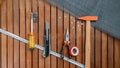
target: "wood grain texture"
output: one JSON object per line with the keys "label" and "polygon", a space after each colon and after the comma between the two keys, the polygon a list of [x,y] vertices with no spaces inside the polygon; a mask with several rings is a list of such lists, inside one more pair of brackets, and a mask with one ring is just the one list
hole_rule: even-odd
{"label": "wood grain texture", "polygon": [[114,45],[112,44],[114,44],[114,40],[113,37],[109,36],[108,39],[108,68],[114,68],[114,64],[113,63],[114,60],[113,57],[114,59],[113,55],[114,51],[113,53],[114,49]]}
{"label": "wood grain texture", "polygon": [[[19,36],[19,31],[20,29],[19,24],[20,26],[20,22],[19,17],[20,19],[19,14],[19,0],[13,0],[13,10],[14,14],[13,12],[14,16],[14,21],[13,19],[14,23],[14,27],[13,25],[14,29],[13,27],[14,33],[15,34]],[[14,68],[19,68],[20,66],[20,61],[19,63],[20,56],[19,52],[20,54],[20,48],[19,50],[20,44],[19,46],[19,41],[14,39]]]}
{"label": "wood grain texture", "polygon": [[[25,25],[26,27],[25,21],[26,17],[25,19],[25,0],[20,0],[19,4],[20,2],[20,36],[24,38],[25,38],[26,35],[25,30]],[[26,68],[25,57],[25,53],[26,55],[25,50],[25,43],[21,42],[20,43],[20,68]]]}
{"label": "wood grain texture", "polygon": [[[70,25],[69,23],[70,27],[70,38],[71,44],[72,46],[76,46],[75,39],[76,35],[75,37],[75,17],[71,16],[70,17]],[[71,64],[70,63],[70,68],[75,68],[75,65]],[[72,57],[73,60],[77,59],[75,58],[77,57]]]}
{"label": "wood grain texture", "polygon": [[[7,29],[8,31],[13,33],[13,7],[12,4],[13,6],[13,1],[7,0]],[[9,55],[8,60],[8,68],[13,68],[13,54],[14,56],[13,51],[13,47],[14,49],[13,44],[13,39],[10,37],[9,37],[6,39],[10,42],[8,44],[7,42],[8,48],[8,57]]]}
{"label": "wood grain texture", "polygon": [[[52,6],[51,9],[51,50],[55,51],[56,53],[57,51],[57,31],[56,26],[57,28],[57,22],[56,24],[57,20],[57,17],[56,12],[57,14],[56,10],[57,11],[55,6]],[[51,68],[57,68],[57,57],[53,56],[51,56]]]}
{"label": "wood grain texture", "polygon": [[[30,21],[31,7],[31,1],[30,0],[26,0],[26,29],[25,27],[26,31],[26,37],[28,40],[28,35],[30,32]],[[32,54],[30,50],[29,49],[28,45],[26,45],[26,68],[32,68]]]}
{"label": "wood grain texture", "polygon": [[[39,65],[38,60],[39,62],[38,58],[39,60],[38,56],[39,57],[38,53],[38,49],[35,48],[33,51],[33,52],[32,56],[33,54],[32,58],[32,62],[33,66],[31,67],[36,68],[40,67],[39,66],[38,63]],[[38,29],[38,24],[40,23],[36,22],[36,24],[34,21],[33,26],[33,31],[35,34],[36,40],[36,44],[38,44],[39,39],[38,36],[38,32],[39,34]],[[32,6],[32,13],[38,13],[38,7],[37,9],[38,5],[38,0],[32,0],[32,4],[31,2]]]}
{"label": "wood grain texture", "polygon": [[[63,18],[64,22],[64,27],[63,25],[64,31],[64,37],[63,37],[65,41],[66,39],[66,34],[67,28],[69,31],[69,14],[65,12],[64,13],[64,18],[63,16],[64,20]],[[64,55],[68,57],[69,57],[69,48],[68,50],[66,46],[64,50]],[[69,68],[69,62],[64,61],[64,68]],[[63,41],[63,43],[64,43],[64,42]]]}
{"label": "wood grain texture", "polygon": [[81,59],[82,57],[81,62],[83,64],[85,64],[85,53],[86,55],[85,51],[85,47],[86,41],[85,43],[86,37],[86,24],[87,23],[83,22],[81,24],[81,46],[82,44],[81,48],[80,52],[81,50]]}
{"label": "wood grain texture", "polygon": [[[45,18],[44,20],[45,16],[45,13],[44,8],[45,10],[44,5],[45,7],[45,2],[41,0],[39,2],[39,44],[42,46],[44,46],[44,26]],[[45,68],[45,59],[43,59],[43,55],[42,57],[43,54],[43,51],[40,51],[39,49],[39,68]]]}
{"label": "wood grain texture", "polygon": [[95,36],[95,58],[96,56],[95,61],[95,65],[96,63],[95,68],[101,68],[101,32],[100,31],[96,29],[95,32],[96,33]]}
{"label": "wood grain texture", "polygon": [[6,0],[0,0],[0,6],[3,2],[4,1]]}
{"label": "wood grain texture", "polygon": [[[76,57],[76,61],[80,62],[81,64],[82,60],[82,52],[81,54],[82,50],[82,47],[81,49],[82,45],[81,44],[82,40],[81,33],[82,35],[81,30],[81,21],[77,21],[76,24],[76,45],[79,49],[80,50],[78,56]],[[77,68],[79,68],[78,66]]]}
{"label": "wood grain texture", "polygon": [[115,38],[114,47],[114,65],[115,63],[114,68],[120,68],[120,63],[119,65],[120,61],[120,40],[116,39]]}
{"label": "wood grain texture", "polygon": [[[0,23],[1,21],[1,4],[0,6]],[[1,50],[0,51],[0,68],[1,66]],[[1,33],[0,35],[0,45],[1,43]],[[0,24],[0,29],[1,27],[1,22]],[[0,48],[1,49],[1,45]]]}
{"label": "wood grain texture", "polygon": [[[58,48],[57,49],[59,50],[57,50],[59,54],[61,50],[63,45],[63,42],[64,38],[63,40],[64,35],[63,28],[64,25],[63,20],[63,10],[62,12],[59,8],[57,11],[58,16],[57,19],[58,17],[57,24],[57,32],[58,30],[57,35],[59,40],[57,40],[58,44]],[[59,58],[57,64],[58,62],[58,67],[56,68],[63,68],[64,66],[63,67],[64,63],[63,65],[63,60]]]}
{"label": "wood grain texture", "polygon": [[[65,37],[66,30],[68,27],[70,34],[70,40],[72,45],[78,46],[78,47],[80,51],[79,55],[76,57],[72,57],[72,59],[85,64],[85,39],[86,41],[85,32],[86,24],[76,20],[73,16],[66,13],[59,9],[59,8],[49,4],[46,0],[6,0],[1,4],[0,21],[0,28],[1,28],[15,34],[27,39],[28,39],[28,35],[30,32],[30,16],[31,12],[37,12],[39,15],[39,23],[34,23],[34,28],[35,34],[37,38],[37,43],[41,45],[42,46],[44,46],[44,30],[45,22],[48,22],[50,26],[51,42],[52,50],[58,53],[61,51]],[[52,55],[46,58],[44,58],[42,57],[43,51],[35,49],[33,52],[30,51],[28,45],[18,41],[19,40],[16,40],[3,34],[0,34],[0,68],[78,68],[78,67]],[[120,40],[110,36],[107,34],[98,30],[93,27],[91,29],[91,68],[120,68]],[[66,57],[68,53],[68,52],[66,50],[65,55]]]}
{"label": "wood grain texture", "polygon": [[[1,50],[0,48],[1,52],[1,68],[7,68],[7,43],[6,39],[7,41],[7,36],[2,34],[1,35]],[[1,15],[2,13],[1,18],[1,28],[5,30],[7,30],[7,28],[6,25],[7,27],[6,21],[7,23],[6,18],[6,14],[7,10],[6,5],[6,0],[1,7]]]}
{"label": "wood grain texture", "polygon": [[107,41],[107,34],[106,33],[102,33],[102,68],[107,68],[107,53],[108,55],[107,50],[107,46],[108,48]]}
{"label": "wood grain texture", "polygon": [[91,27],[91,68],[95,68],[95,28],[93,27]]}
{"label": "wood grain texture", "polygon": [[85,47],[86,41],[86,24],[83,20],[83,23],[81,20],[81,45],[80,49],[81,53],[80,56],[81,54],[81,63],[84,64],[85,64],[85,57],[86,51],[85,53],[86,48],[85,50],[86,45]]}

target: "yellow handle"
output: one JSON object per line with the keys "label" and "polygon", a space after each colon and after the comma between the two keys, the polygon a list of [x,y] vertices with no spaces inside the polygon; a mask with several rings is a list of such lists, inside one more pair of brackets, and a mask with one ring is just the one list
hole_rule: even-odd
{"label": "yellow handle", "polygon": [[33,32],[32,31],[29,35],[29,47],[32,51],[35,47],[35,37]]}

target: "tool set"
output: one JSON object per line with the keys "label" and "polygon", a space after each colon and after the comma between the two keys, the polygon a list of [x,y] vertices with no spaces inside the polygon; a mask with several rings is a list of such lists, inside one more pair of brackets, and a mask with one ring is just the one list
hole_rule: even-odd
{"label": "tool set", "polygon": [[[25,43],[28,44],[29,42],[29,40],[27,40],[14,34],[9,32],[2,29],[0,29],[0,32],[6,35],[8,35],[8,36],[20,41]],[[82,64],[76,61],[64,56],[63,59],[64,60],[73,64],[79,67],[84,68],[84,64]],[[50,50],[49,54],[50,54],[59,58],[61,58],[61,54],[55,52],[51,50]],[[36,44],[35,43],[35,48],[39,48],[37,49],[44,51],[45,48],[40,45]]]}
{"label": "tool set", "polygon": [[[79,50],[76,46],[72,46],[69,38],[69,31],[67,28],[65,39],[64,44],[60,53],[60,54],[55,52],[51,50],[50,37],[50,33],[49,24],[47,23],[45,23],[45,28],[44,43],[44,47],[43,47],[40,45],[36,44],[36,41],[33,29],[33,25],[34,23],[32,22],[38,22],[38,14],[36,13],[31,13],[31,28],[28,40],[25,39],[14,34],[9,32],[2,29],[0,29],[0,32],[13,38],[20,41],[25,43],[29,45],[30,50],[34,50],[34,48],[38,48],[38,49],[43,51],[43,57],[45,58],[50,55],[50,54],[55,56],[59,58],[63,58],[62,59],[71,63],[81,68],[90,68],[90,55],[91,51],[90,38],[90,22],[93,21],[97,21],[98,19],[98,17],[96,16],[86,16],[78,18],[78,20],[82,20],[86,21],[86,54],[85,61],[85,65],[78,62],[69,58],[73,57],[71,56],[77,56],[79,54]],[[68,51],[68,57],[64,56],[64,50],[67,49]]]}

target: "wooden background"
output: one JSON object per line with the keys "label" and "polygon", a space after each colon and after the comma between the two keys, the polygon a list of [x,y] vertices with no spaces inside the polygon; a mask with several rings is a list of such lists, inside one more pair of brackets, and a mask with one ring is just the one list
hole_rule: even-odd
{"label": "wooden background", "polygon": [[[1,17],[0,28],[4,29],[11,32],[24,38],[28,38],[28,35],[30,31],[30,13],[33,12],[38,12],[39,16],[39,23],[34,23],[34,32],[36,33],[37,39],[37,43],[41,45],[44,45],[44,28],[45,22],[49,22],[50,26],[51,38],[51,42],[52,50],[58,52],[59,54],[62,47],[62,44],[64,40],[65,36],[66,29],[68,28],[70,32],[70,40],[72,44],[73,45],[77,46],[80,50],[80,54],[76,57],[71,58],[83,64],[85,63],[85,24],[78,21],[72,16],[59,9],[58,8],[51,5],[43,0],[6,0],[2,3],[1,8]],[[42,56],[42,54],[43,52],[37,49],[36,48],[33,52],[29,51],[28,46],[25,44],[21,42],[11,38],[5,35],[1,34],[0,39],[0,68],[79,68],[67,62],[53,56],[52,55],[48,57],[45,60]],[[112,37],[107,34],[96,29],[92,27],[91,30],[92,30],[91,33],[92,50],[91,57],[92,61],[91,62],[91,68],[120,68],[120,40],[117,39]],[[65,52],[65,53],[67,57],[67,49]]]}

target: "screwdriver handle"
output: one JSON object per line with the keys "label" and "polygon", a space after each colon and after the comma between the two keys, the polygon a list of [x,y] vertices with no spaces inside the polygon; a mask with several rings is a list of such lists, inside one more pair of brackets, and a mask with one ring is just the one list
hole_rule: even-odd
{"label": "screwdriver handle", "polygon": [[29,37],[29,46],[30,50],[34,50],[35,46],[35,37],[33,32],[30,32]]}

